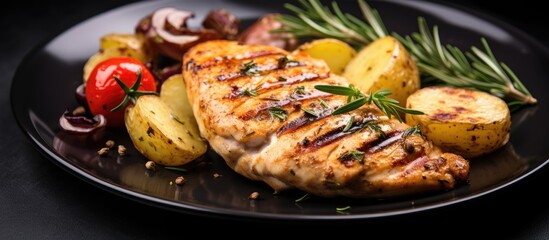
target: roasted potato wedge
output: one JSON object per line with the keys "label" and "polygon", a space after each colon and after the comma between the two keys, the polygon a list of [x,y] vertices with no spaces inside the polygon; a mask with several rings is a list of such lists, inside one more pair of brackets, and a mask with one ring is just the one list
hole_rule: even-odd
{"label": "roasted potato wedge", "polygon": [[484,92],[468,89],[445,87],[428,87],[419,90],[409,97],[406,107],[422,111],[425,115],[414,115],[406,114],[406,122],[410,125],[419,125],[422,133],[436,145],[447,151],[462,155],[467,158],[474,158],[493,151],[504,145],[508,142],[511,123],[510,111],[506,103],[499,98]]}
{"label": "roasted potato wedge", "polygon": [[400,105],[404,107],[408,96],[420,88],[420,83],[419,74],[415,63],[408,52],[398,40],[388,36],[377,40],[360,50],[356,57],[351,60],[346,67],[342,75],[349,80],[351,84],[358,88],[365,93],[374,92],[384,89],[392,90],[392,94],[389,97],[399,101]]}
{"label": "roasted potato wedge", "polygon": [[161,86],[160,93],[160,97],[175,113],[179,114],[183,117],[193,120],[192,122],[196,124],[196,121],[194,121],[194,115],[191,107],[187,97],[186,87],[183,78],[182,74],[177,74],[168,78]]}
{"label": "roasted potato wedge", "polygon": [[175,166],[185,164],[197,158],[205,153],[207,149],[206,143],[201,139],[197,128],[190,124],[190,120],[181,113],[175,113],[160,97],[152,95],[146,95],[138,98],[137,103],[133,106],[127,108],[125,114],[125,124],[130,137],[136,149],[149,159],[159,164],[166,166]]}
{"label": "roasted potato wedge", "polygon": [[115,34],[113,33],[102,36],[100,40],[100,48],[98,52],[89,58],[84,67],[83,78],[84,82],[86,82],[90,74],[97,64],[109,58],[120,56],[126,56],[134,58],[144,63],[145,63],[151,60],[153,55],[150,49],[146,44],[144,38],[139,35],[129,34]]}
{"label": "roasted potato wedge", "polygon": [[298,47],[294,52],[298,54],[303,52],[308,54],[314,58],[321,59],[325,61],[328,65],[331,70],[336,74],[341,75],[343,71],[349,62],[355,57],[357,53],[355,49],[348,44],[342,41],[336,39],[328,38],[310,41]]}

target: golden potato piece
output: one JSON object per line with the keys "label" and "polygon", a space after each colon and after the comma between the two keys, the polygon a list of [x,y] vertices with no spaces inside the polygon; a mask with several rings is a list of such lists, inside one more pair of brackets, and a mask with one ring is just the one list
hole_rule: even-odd
{"label": "golden potato piece", "polygon": [[315,58],[324,60],[332,71],[336,74],[341,75],[343,71],[349,62],[356,56],[357,52],[351,46],[344,42],[336,39],[326,38],[311,41],[300,46],[293,52],[297,54],[302,52],[306,53]]}
{"label": "golden potato piece", "polygon": [[404,107],[408,96],[420,88],[420,83],[419,74],[415,63],[401,43],[393,37],[384,37],[373,42],[358,52],[358,55],[349,62],[342,75],[350,81],[350,83],[365,93],[374,92],[384,89],[392,90],[392,94],[389,97],[399,101],[400,105]]}
{"label": "golden potato piece", "polygon": [[199,136],[198,129],[191,124],[189,119],[175,113],[160,97],[152,95],[146,95],[138,98],[137,103],[133,106],[127,108],[125,114],[125,124],[130,137],[136,149],[149,159],[159,164],[167,166],[175,166],[185,164],[197,158],[205,153],[207,149],[207,145]]}
{"label": "golden potato piece", "polygon": [[167,79],[161,86],[160,93],[160,98],[176,113],[181,114],[182,117],[186,117],[190,119],[194,120],[194,115],[187,96],[186,87],[182,74],[176,74]]}
{"label": "golden potato piece", "polygon": [[462,155],[467,158],[474,158],[493,151],[504,145],[508,142],[511,123],[510,111],[506,103],[499,98],[487,93],[475,90],[446,87],[429,87],[418,90],[408,98],[407,107],[422,111],[425,115],[412,115],[406,114],[406,122],[412,126],[418,124],[424,135],[436,145],[447,151]]}
{"label": "golden potato piece", "polygon": [[152,53],[141,35],[127,34],[113,34],[115,33],[102,36],[100,40],[100,50],[95,54],[89,58],[84,67],[83,78],[84,82],[86,82],[90,74],[97,64],[109,58],[120,56],[127,56],[138,60],[145,63],[152,59]]}

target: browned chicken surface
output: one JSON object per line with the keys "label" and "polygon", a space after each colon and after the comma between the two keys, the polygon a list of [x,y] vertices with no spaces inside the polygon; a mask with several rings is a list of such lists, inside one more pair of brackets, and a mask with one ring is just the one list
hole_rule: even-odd
{"label": "browned chicken surface", "polygon": [[202,135],[208,140],[211,147],[238,173],[251,179],[265,182],[277,192],[292,188],[297,188],[318,196],[382,197],[453,188],[459,182],[467,179],[469,171],[469,162],[456,154],[443,153],[420,134],[402,134],[411,127],[394,119],[389,119],[374,105],[367,105],[346,114],[332,115],[333,110],[347,103],[347,98],[314,90],[314,85],[349,85],[345,78],[332,74],[324,62],[305,55],[294,55],[275,47],[256,45],[242,45],[229,41],[210,41],[196,46],[186,53],[183,59],[183,71],[189,98]]}

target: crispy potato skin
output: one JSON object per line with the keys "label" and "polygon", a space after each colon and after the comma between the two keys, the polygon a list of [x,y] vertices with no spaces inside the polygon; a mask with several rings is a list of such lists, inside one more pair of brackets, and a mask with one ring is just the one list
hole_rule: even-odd
{"label": "crispy potato skin", "polygon": [[84,66],[83,73],[83,80],[86,82],[90,74],[97,64],[109,58],[120,56],[127,56],[138,60],[144,63],[149,62],[153,54],[141,35],[127,34],[119,34],[111,33],[101,37],[100,42],[100,47],[99,51],[90,57]]}
{"label": "crispy potato skin", "polygon": [[292,54],[298,54],[305,53],[316,59],[324,60],[329,67],[332,72],[336,74],[341,75],[349,62],[356,56],[357,52],[348,44],[342,41],[336,39],[328,38],[319,39],[308,42],[298,47]]}
{"label": "crispy potato skin", "polygon": [[453,152],[468,158],[474,158],[493,151],[504,145],[508,142],[511,123],[510,111],[503,100],[487,93],[468,89],[445,87],[426,87],[411,95],[408,99],[407,107],[422,111],[425,115],[406,115],[406,122],[410,125],[419,125],[423,133],[436,145],[447,151]]}
{"label": "crispy potato skin", "polygon": [[392,94],[388,97],[398,100],[401,106],[405,106],[406,100],[408,96],[420,88],[419,74],[415,63],[405,48],[394,38],[389,36],[376,40],[361,50],[346,66],[342,76],[348,79],[350,83],[357,87],[365,93],[374,92],[385,89],[391,90]]}
{"label": "crispy potato skin", "polygon": [[150,160],[162,165],[169,166],[183,165],[197,158],[206,152],[207,148],[206,144],[200,137],[197,129],[191,124],[189,124],[190,120],[182,114],[176,114],[159,96],[147,95],[139,97],[136,104],[127,108],[125,114],[125,121],[127,130],[132,141],[137,150]]}

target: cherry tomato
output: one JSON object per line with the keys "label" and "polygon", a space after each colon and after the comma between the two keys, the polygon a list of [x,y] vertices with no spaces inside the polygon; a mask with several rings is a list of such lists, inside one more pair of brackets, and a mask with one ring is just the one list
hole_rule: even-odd
{"label": "cherry tomato", "polygon": [[[124,98],[134,99],[141,93],[145,92],[152,93],[156,93],[156,84],[155,79],[146,66],[139,61],[135,59],[127,57],[115,57],[106,60],[98,64],[91,73],[86,83],[85,91],[86,95],[86,99],[90,110],[93,115],[103,114],[107,120],[107,126],[112,127],[119,127],[124,125],[124,110],[130,102]],[[128,92],[124,90],[122,86],[115,79],[116,76],[127,88],[134,90]],[[141,80],[139,86],[134,85],[138,79],[138,72],[141,72]],[[117,110],[111,111],[125,101],[127,102]]]}

